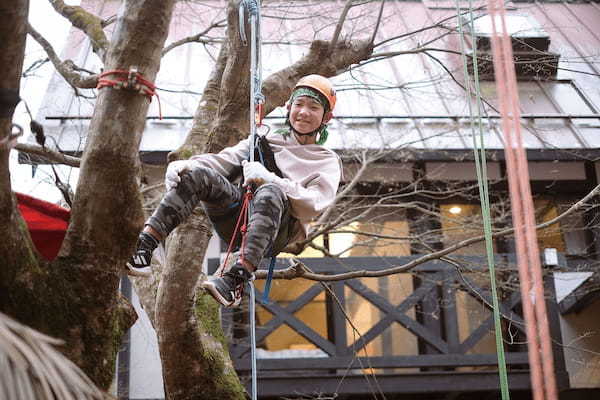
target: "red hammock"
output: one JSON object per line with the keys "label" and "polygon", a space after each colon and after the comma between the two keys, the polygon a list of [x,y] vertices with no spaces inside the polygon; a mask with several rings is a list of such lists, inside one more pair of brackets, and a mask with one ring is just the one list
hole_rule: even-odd
{"label": "red hammock", "polygon": [[55,258],[59,250],[65,235],[70,215],[70,211],[51,203],[37,199],[21,193],[16,193],[19,209],[23,217],[26,222],[33,241],[37,249],[45,259],[50,260]]}

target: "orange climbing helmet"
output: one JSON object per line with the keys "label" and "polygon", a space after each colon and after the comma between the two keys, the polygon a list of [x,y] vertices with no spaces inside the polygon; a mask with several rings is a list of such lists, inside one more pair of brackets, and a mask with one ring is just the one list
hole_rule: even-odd
{"label": "orange climbing helmet", "polygon": [[312,74],[304,77],[299,80],[294,87],[294,91],[299,88],[303,87],[307,87],[315,90],[321,94],[325,97],[329,104],[329,111],[333,111],[336,103],[336,92],[330,80],[323,76],[316,74]]}

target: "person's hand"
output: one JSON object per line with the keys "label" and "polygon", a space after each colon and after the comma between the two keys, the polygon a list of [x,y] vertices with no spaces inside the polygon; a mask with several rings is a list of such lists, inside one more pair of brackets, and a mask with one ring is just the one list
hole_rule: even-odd
{"label": "person's hand", "polygon": [[167,191],[168,191],[176,187],[181,180],[179,174],[186,170],[191,170],[192,166],[192,161],[188,160],[179,160],[169,163],[168,165],[165,177],[165,186]]}
{"label": "person's hand", "polygon": [[253,184],[257,186],[257,187],[265,183],[275,182],[278,177],[273,173],[269,171],[259,162],[251,162],[244,160],[242,164],[244,179],[243,185],[246,186]]}

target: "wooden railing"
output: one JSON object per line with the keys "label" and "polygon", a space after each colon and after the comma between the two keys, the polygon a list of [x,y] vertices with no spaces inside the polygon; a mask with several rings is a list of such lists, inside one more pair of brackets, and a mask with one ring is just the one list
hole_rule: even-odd
{"label": "wooden railing", "polygon": [[[457,295],[467,296],[479,306],[490,310],[492,300],[485,283],[477,284],[472,275],[478,272],[487,274],[487,264],[484,257],[454,257],[461,267],[438,260],[427,262],[411,270],[415,289],[397,304],[390,302],[387,297],[369,288],[362,280],[356,279],[328,283],[328,289],[318,281],[285,306],[273,301],[260,305],[272,314],[272,318],[257,329],[257,343],[261,343],[283,325],[287,325],[324,354],[318,358],[258,359],[259,377],[264,394],[284,395],[305,382],[309,386],[318,381],[321,389],[324,393],[350,371],[375,371],[382,384],[395,377],[390,385],[401,392],[456,390],[491,390],[497,386],[497,357],[494,348],[487,354],[473,348],[484,336],[493,334],[494,324],[492,313],[473,327],[472,321],[467,333],[461,327],[457,307]],[[527,352],[523,317],[520,308],[520,296],[514,255],[499,255],[496,261],[498,276],[511,277],[511,290],[501,290],[500,311],[503,322],[506,358],[512,388],[528,389],[529,385]],[[324,258],[302,259],[314,272],[331,274],[357,270],[378,270],[407,263],[417,257],[353,257],[335,260]],[[404,355],[384,354],[373,357],[364,357],[362,351],[367,344],[380,337],[394,323],[399,324],[412,334],[418,343],[415,354]],[[352,291],[380,311],[381,318],[355,340],[350,340],[347,334],[346,307],[347,294]],[[326,338],[294,314],[324,291],[328,304]],[[243,375],[250,371],[250,354],[247,339],[238,333],[239,338],[232,340],[230,352],[239,373]],[[554,288],[552,284],[547,284],[549,319],[554,342],[561,343],[557,307],[553,300]],[[567,383],[562,352],[557,346],[555,353],[556,369],[559,383],[563,388]],[[360,388],[349,383],[348,393],[360,393]],[[426,318],[432,308],[438,309],[435,318]],[[224,318],[231,323],[231,313],[224,313]],[[404,386],[396,386],[398,379],[406,381]],[[481,275],[476,282],[486,282],[485,275]],[[276,268],[285,268],[289,264],[281,262]],[[460,380],[448,379],[458,374],[462,376]],[[293,376],[286,384],[280,380]],[[256,298],[260,298],[263,294],[257,289]],[[409,312],[417,307],[419,313]]]}

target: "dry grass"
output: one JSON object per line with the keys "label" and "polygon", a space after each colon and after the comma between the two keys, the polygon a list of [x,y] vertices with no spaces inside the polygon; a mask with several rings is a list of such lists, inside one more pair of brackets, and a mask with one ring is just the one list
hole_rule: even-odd
{"label": "dry grass", "polygon": [[12,319],[0,312],[0,398],[15,400],[71,400],[104,399],[104,395],[79,368],[53,347],[62,344],[61,341],[42,334]]}

